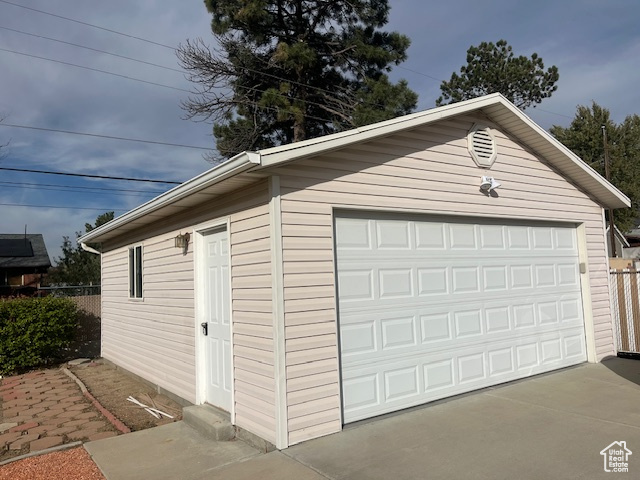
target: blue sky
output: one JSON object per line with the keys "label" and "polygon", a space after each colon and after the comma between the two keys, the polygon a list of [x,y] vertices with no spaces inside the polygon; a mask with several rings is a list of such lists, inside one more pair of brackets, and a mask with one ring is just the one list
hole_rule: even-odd
{"label": "blue sky", "polygon": [[[87,2],[83,0],[52,2],[41,0],[0,0],[0,52],[2,79],[0,91],[0,117],[8,124],[67,130],[213,148],[210,124],[184,120],[179,101],[186,99],[191,86],[181,73],[172,49],[12,5],[13,3],[172,46],[199,37],[210,43],[210,18],[200,0],[181,2],[162,0]],[[419,110],[431,108],[440,93],[439,84],[464,64],[468,46],[505,38],[518,56],[537,52],[548,66],[557,65],[560,75],[557,93],[525,112],[543,127],[569,124],[578,105],[588,105],[594,100],[611,111],[615,122],[640,111],[640,30],[637,26],[640,4],[637,0],[576,0],[527,2],[512,0],[426,2],[422,0],[391,0],[390,30],[398,30],[412,38],[408,61],[393,71],[393,79],[405,78],[419,95]],[[72,236],[103,211],[115,210],[118,215],[150,199],[170,185],[107,181],[14,172],[0,170],[0,233],[30,232],[43,233],[52,260],[59,255],[63,235]],[[0,166],[102,175],[184,181],[211,167],[203,158],[201,150],[111,140],[0,126],[0,144],[11,143],[0,151]],[[168,67],[156,67],[20,33],[16,30],[111,52]],[[153,85],[32,57],[44,57],[164,85]]]}

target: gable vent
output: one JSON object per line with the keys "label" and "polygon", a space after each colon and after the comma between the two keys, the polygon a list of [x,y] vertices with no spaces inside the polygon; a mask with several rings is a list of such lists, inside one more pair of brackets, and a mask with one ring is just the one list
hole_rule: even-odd
{"label": "gable vent", "polygon": [[479,167],[488,168],[492,166],[497,156],[497,152],[495,138],[491,132],[490,128],[482,125],[476,124],[469,132],[467,139],[468,141],[468,149],[475,162]]}

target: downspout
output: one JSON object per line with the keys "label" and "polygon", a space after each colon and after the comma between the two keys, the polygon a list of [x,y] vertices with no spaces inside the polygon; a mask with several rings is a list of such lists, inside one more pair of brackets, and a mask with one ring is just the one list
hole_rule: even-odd
{"label": "downspout", "polygon": [[83,250],[90,253],[98,255],[102,255],[100,254],[102,253],[96,250],[91,247],[87,246],[84,242],[80,242],[80,245]]}

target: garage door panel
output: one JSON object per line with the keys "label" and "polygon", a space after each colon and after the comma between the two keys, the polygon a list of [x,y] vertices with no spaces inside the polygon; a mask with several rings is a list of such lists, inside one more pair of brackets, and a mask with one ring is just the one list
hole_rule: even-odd
{"label": "garage door panel", "polygon": [[564,227],[508,225],[476,225],[452,221],[447,223],[437,222],[382,220],[349,219],[345,222],[336,225],[336,245],[339,250],[368,251],[383,255],[390,252],[398,255],[403,249],[407,252],[415,250],[438,251],[446,255],[473,255],[474,252],[481,251],[485,254],[491,252],[529,252],[533,255],[560,256],[567,252],[574,252],[577,248],[577,241],[572,229]]}
{"label": "garage door panel", "polygon": [[401,354],[428,349],[448,349],[469,343],[491,341],[525,335],[532,331],[543,333],[575,328],[582,332],[583,328],[582,318],[578,315],[580,298],[575,294],[550,301],[547,296],[537,301],[525,296],[521,301],[506,299],[489,302],[468,303],[454,307],[449,304],[416,308],[371,309],[365,312],[341,314],[340,328],[342,343],[342,356],[352,361],[369,361],[392,354],[393,350],[402,349]]}
{"label": "garage door panel", "polygon": [[[459,250],[455,251],[451,250],[440,250],[434,249],[430,250],[417,248],[397,250],[387,249],[389,250],[370,248],[372,249],[361,248],[363,249],[340,250],[344,252],[349,251],[350,258],[350,262],[373,260],[378,264],[378,262],[386,262],[392,265],[394,261],[400,261],[405,260],[409,262],[417,257],[434,258],[452,260],[479,259],[478,253],[482,252],[482,259],[488,259],[493,258],[500,259],[527,258],[550,259],[558,259],[567,258],[568,251],[550,250],[519,250],[515,249],[501,250]],[[574,256],[570,252],[569,256]]]}
{"label": "garage door panel", "polygon": [[[568,339],[562,347],[563,354],[561,358],[571,358],[584,355],[584,346],[578,342],[584,342],[583,326],[571,326],[563,328],[531,329],[519,332],[519,338],[515,339],[507,333],[489,336],[482,336],[483,342],[478,342],[479,338],[462,341],[457,338],[431,342],[409,341],[394,348],[380,348],[368,339],[354,346],[345,347],[342,351],[343,370],[346,371],[350,368],[358,369],[372,364],[376,365],[401,359],[410,359],[414,362],[427,355],[444,353],[450,355],[452,351],[460,351],[466,349],[483,348],[484,342],[488,341],[493,345],[503,344],[516,345],[523,342],[530,343],[541,342],[543,338],[556,339],[565,337]],[[547,346],[547,351],[551,353],[551,346]],[[550,358],[550,353],[543,358]]]}
{"label": "garage door panel", "polygon": [[454,352],[433,353],[415,358],[398,357],[381,369],[371,363],[360,368],[343,368],[343,399],[345,416],[353,421],[439,399],[448,396],[460,394],[563,367],[571,357],[581,358],[584,351],[584,336],[580,333],[565,333],[559,337],[553,332],[545,335],[523,338],[514,342],[509,340],[482,347],[477,345],[458,349]]}
{"label": "garage door panel", "polygon": [[548,258],[523,257],[512,259],[502,257],[491,259],[475,260],[476,265],[470,266],[469,260],[459,259],[434,259],[415,257],[411,259],[396,259],[377,263],[372,259],[357,261],[341,262],[338,274],[338,288],[341,303],[346,307],[350,304],[358,303],[367,304],[373,300],[380,301],[382,305],[386,300],[401,299],[419,303],[425,302],[423,297],[429,297],[436,301],[440,297],[450,300],[451,295],[464,296],[475,295],[479,298],[499,298],[507,294],[520,295],[523,291],[530,295],[534,288],[536,296],[552,293],[574,292],[580,288],[579,266],[576,258],[571,261],[566,261],[566,257],[555,263],[550,263]]}
{"label": "garage door panel", "polygon": [[358,219],[337,217],[336,222],[336,245],[344,419],[348,422],[585,361],[586,357],[576,233],[574,228],[544,225],[500,225],[495,222],[479,223],[457,221],[447,222],[392,219]]}
{"label": "garage door panel", "polygon": [[[380,314],[387,312],[403,312],[422,309],[426,305],[430,308],[443,308],[447,311],[458,309],[461,302],[482,305],[478,308],[499,308],[508,305],[533,305],[538,310],[538,303],[543,304],[554,301],[557,305],[559,320],[564,322],[574,320],[582,323],[582,305],[580,295],[576,296],[576,292],[569,289],[554,288],[556,289],[546,289],[538,295],[532,295],[526,292],[521,292],[500,298],[488,298],[482,295],[466,295],[459,298],[434,297],[425,299],[422,303],[407,301],[401,298],[391,299],[364,304],[349,304],[345,302],[341,309],[341,320],[348,322],[352,315],[358,315],[362,314],[375,316],[376,312]],[[500,323],[500,311],[492,311],[493,322],[498,329]]]}

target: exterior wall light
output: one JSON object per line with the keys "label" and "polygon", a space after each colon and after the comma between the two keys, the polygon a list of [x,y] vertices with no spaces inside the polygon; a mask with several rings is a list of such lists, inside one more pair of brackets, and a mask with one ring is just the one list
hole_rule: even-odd
{"label": "exterior wall light", "polygon": [[485,193],[489,193],[500,187],[502,185],[497,181],[496,181],[494,177],[482,176],[480,186],[480,190]]}
{"label": "exterior wall light", "polygon": [[182,248],[183,250],[183,254],[187,255],[186,254],[188,250],[189,240],[190,240],[190,236],[189,232],[184,234],[180,233],[175,238],[175,247],[178,248]]}

